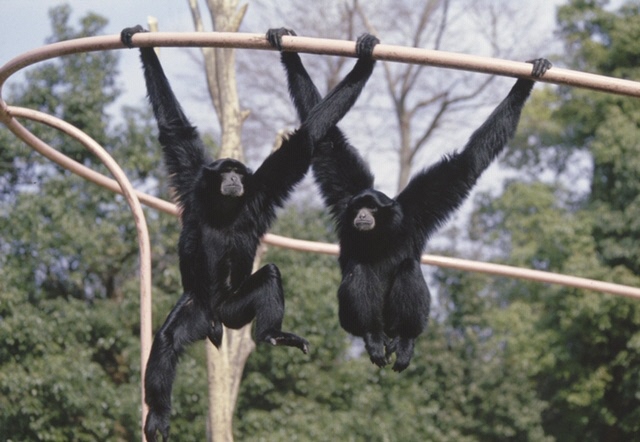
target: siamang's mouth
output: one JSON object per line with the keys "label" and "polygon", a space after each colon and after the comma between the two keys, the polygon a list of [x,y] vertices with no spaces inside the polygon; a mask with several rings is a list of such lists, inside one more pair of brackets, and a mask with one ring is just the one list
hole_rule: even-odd
{"label": "siamang's mouth", "polygon": [[230,184],[230,185],[225,186],[225,195],[230,196],[236,197],[238,196],[242,196],[244,192],[243,186],[241,185]]}
{"label": "siamang's mouth", "polygon": [[357,230],[363,231],[367,231],[371,230],[375,227],[375,223],[373,221],[369,220],[354,220],[354,225]]}

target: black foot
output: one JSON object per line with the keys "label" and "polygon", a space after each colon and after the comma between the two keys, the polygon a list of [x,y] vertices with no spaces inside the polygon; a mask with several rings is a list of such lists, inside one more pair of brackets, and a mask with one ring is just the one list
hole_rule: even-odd
{"label": "black foot", "polygon": [[261,341],[267,342],[275,346],[287,346],[299,348],[303,353],[308,354],[309,349],[309,345],[308,341],[294,334],[280,331],[267,332]]}
{"label": "black foot", "polygon": [[387,358],[381,353],[370,353],[370,361],[377,366],[381,368],[385,367],[389,362]]}
{"label": "black foot", "polygon": [[403,371],[409,366],[410,362],[410,360],[406,361],[400,361],[401,360],[397,359],[392,368],[393,370],[394,371],[399,373]]}
{"label": "black foot", "polygon": [[371,58],[374,47],[381,41],[378,38],[371,34],[365,33],[358,38],[356,44],[356,53],[359,58]]}
{"label": "black foot", "polygon": [[275,48],[279,51],[282,51],[282,42],[281,40],[283,35],[296,36],[297,34],[293,30],[286,28],[283,27],[279,28],[273,28],[268,30],[266,34],[266,38],[273,48]]}
{"label": "black foot", "polygon": [[122,43],[129,48],[133,48],[132,40],[132,36],[137,33],[144,32],[148,32],[140,25],[133,26],[135,27],[124,28],[121,32],[120,38]]}
{"label": "black foot", "polygon": [[169,438],[170,418],[170,411],[162,412],[155,412],[151,409],[150,409],[146,420],[144,430],[147,442],[157,442],[157,432],[160,432],[163,442],[167,442]]}
{"label": "black foot", "polygon": [[218,320],[211,320],[209,330],[207,334],[208,338],[215,347],[219,349],[222,343],[223,329],[222,322]]}
{"label": "black foot", "polygon": [[406,369],[409,365],[413,355],[414,351],[415,339],[409,338],[398,337],[393,340],[394,344],[393,346],[393,350],[396,354],[396,360],[392,368],[395,372],[400,372]]}
{"label": "black foot", "polygon": [[365,344],[365,348],[370,357],[371,362],[379,367],[383,367],[387,365],[389,361],[385,352],[386,340],[384,336],[380,336],[367,333],[364,337]]}
{"label": "black foot", "polygon": [[394,337],[396,338],[391,339],[386,345],[385,357],[389,360],[390,360],[391,356],[395,353],[398,345],[399,337]]}
{"label": "black foot", "polygon": [[538,78],[542,77],[547,70],[552,67],[552,63],[547,60],[548,59],[542,58],[532,60],[528,60],[527,63],[533,64],[531,76]]}

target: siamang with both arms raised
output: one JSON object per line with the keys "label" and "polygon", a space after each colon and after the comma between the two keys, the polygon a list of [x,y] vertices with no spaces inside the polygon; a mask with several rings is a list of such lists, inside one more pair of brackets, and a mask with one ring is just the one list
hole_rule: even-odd
{"label": "siamang with both arms raised", "polygon": [[[396,357],[393,369],[399,372],[407,368],[413,355],[415,340],[426,328],[430,306],[430,294],[420,269],[420,257],[427,240],[465,200],[480,175],[492,162],[515,133],[523,106],[534,84],[532,79],[518,79],[509,93],[488,118],[472,135],[462,151],[446,156],[436,164],[417,173],[395,199],[373,189],[374,178],[364,161],[337,127],[333,127],[316,147],[312,161],[312,168],[323,197],[335,220],[340,244],[339,263],[343,274],[338,291],[340,325],[348,332],[363,339],[371,361],[381,367],[386,365],[395,352]],[[281,51],[281,60],[287,73],[290,92],[301,121],[306,121],[315,105],[320,101],[320,95],[305,69],[297,53],[282,52],[281,36],[295,34],[291,29],[270,29],[266,35],[272,46]],[[552,65],[545,59],[530,60],[533,65],[531,76],[537,78],[543,75]]]}
{"label": "siamang with both arms raised", "polygon": [[[266,265],[252,275],[251,269],[258,244],[275,217],[275,209],[282,204],[309,168],[314,147],[353,105],[372,72],[374,64],[370,56],[378,38],[367,34],[357,41],[358,60],[353,69],[323,101],[318,100],[303,124],[285,140],[279,149],[267,157],[254,174],[240,162],[232,159],[210,160],[196,129],[191,125],[174,95],[153,48],[140,48],[141,57],[148,95],[159,129],[159,140],[162,147],[171,185],[181,211],[182,228],[179,241],[180,270],[184,292],[155,336],[147,365],[145,378],[146,400],[150,410],[144,428],[148,441],[155,441],[158,430],[164,441],[168,439],[172,388],[179,356],[187,345],[197,340],[208,338],[216,347],[220,347],[224,325],[236,330],[256,318],[255,333],[258,342],[297,347],[307,354],[308,342],[299,336],[281,331],[284,309],[284,298],[279,269],[273,264]],[[132,48],[132,35],[145,30],[140,25],[121,31],[121,40],[125,46]]]}

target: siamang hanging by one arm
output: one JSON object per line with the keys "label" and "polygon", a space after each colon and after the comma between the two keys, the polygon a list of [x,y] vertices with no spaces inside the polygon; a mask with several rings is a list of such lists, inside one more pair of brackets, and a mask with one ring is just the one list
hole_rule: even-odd
{"label": "siamang hanging by one arm", "polygon": [[[311,111],[303,124],[283,142],[282,147],[267,157],[254,174],[241,162],[232,159],[210,160],[196,129],[188,120],[174,95],[153,48],[140,48],[147,91],[159,129],[159,140],[162,147],[171,185],[181,211],[182,228],[179,241],[180,268],[184,292],[160,329],[156,333],[147,365],[145,380],[145,400],[150,410],[144,427],[147,440],[155,442],[157,430],[166,442],[168,437],[172,386],[179,356],[190,342],[207,338],[217,347],[221,345],[223,325],[237,329],[256,319],[255,334],[258,342],[297,347],[307,354],[309,343],[298,335],[281,331],[284,309],[284,297],[279,270],[273,263],[266,265],[252,275],[251,270],[257,246],[275,217],[275,209],[283,204],[295,185],[302,179],[310,164],[314,146],[351,108],[371,74],[374,64],[370,54],[378,39],[367,34],[357,42],[359,58],[353,69],[335,89]],[[145,30],[140,26],[122,30],[121,39],[124,45],[132,48],[132,35]]]}
{"label": "siamang hanging by one arm", "polygon": [[[340,325],[349,333],[362,337],[372,362],[381,367],[387,364],[395,352],[396,358],[393,369],[400,372],[408,366],[413,354],[415,340],[426,328],[430,306],[430,294],[420,268],[420,257],[428,239],[465,200],[481,174],[498,155],[515,133],[523,106],[535,82],[530,79],[518,79],[507,96],[480,127],[472,135],[462,151],[446,156],[438,163],[419,172],[395,199],[373,189],[373,176],[362,158],[337,127],[332,128],[316,147],[312,162],[312,168],[323,197],[335,220],[340,243],[339,261],[343,278],[338,291]],[[281,52],[281,60],[286,70],[291,96],[302,122],[321,98],[296,53]],[[267,37],[272,46],[281,50],[281,36],[296,34],[290,30],[281,28],[269,30]],[[552,65],[545,59],[532,60],[532,78],[541,77]]]}

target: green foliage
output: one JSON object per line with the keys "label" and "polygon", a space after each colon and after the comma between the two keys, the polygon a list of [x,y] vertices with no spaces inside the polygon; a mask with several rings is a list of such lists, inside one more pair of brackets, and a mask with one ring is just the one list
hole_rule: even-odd
{"label": "green foliage", "polygon": [[[44,63],[35,69],[27,71],[26,76],[27,82],[19,85],[11,90],[11,96],[20,98],[21,104],[56,116],[79,128],[94,137],[99,144],[108,145],[107,132],[109,118],[106,107],[113,103],[119,94],[119,90],[116,85],[117,63],[117,56],[115,52],[100,51],[79,54],[67,57],[61,57],[53,61]],[[106,20],[90,13],[81,20],[81,30],[75,30],[68,24],[71,13],[69,5],[51,9],[50,17],[54,34],[49,41],[58,41],[94,35],[101,32],[106,25]],[[69,143],[68,139],[61,141],[62,135],[50,130],[45,130],[65,146],[64,153],[79,161],[90,160],[91,154],[78,143]],[[42,134],[42,127],[34,127],[37,134]]]}
{"label": "green foliage", "polygon": [[0,323],[0,341],[2,345],[0,356],[0,427],[15,440],[46,440],[50,441],[128,439],[137,425],[137,403],[130,398],[137,396],[139,378],[139,342],[131,331],[122,328],[118,315],[130,314],[128,306],[99,301],[92,305],[76,300],[46,300],[36,306],[24,303],[20,295],[8,291],[9,297],[2,300],[3,319]]}
{"label": "green foliage", "polygon": [[[479,318],[476,324],[471,317],[479,312],[472,307],[457,316],[460,322],[456,328],[434,319],[427,332],[418,339],[414,361],[404,373],[398,374],[387,368],[379,369],[370,362],[359,341],[355,340],[340,328],[338,321],[336,292],[340,279],[336,258],[271,248],[263,261],[276,263],[282,271],[287,305],[284,326],[306,337],[311,343],[310,355],[304,356],[293,349],[282,349],[259,345],[250,357],[244,374],[235,422],[235,437],[242,440],[278,441],[283,440],[338,440],[361,441],[410,440],[461,441],[491,440],[523,440],[546,441],[539,420],[542,402],[537,400],[525,372],[521,372],[515,349],[509,361],[484,356],[497,350],[482,338],[487,322]],[[287,211],[279,217],[275,231],[292,237],[326,241],[333,237],[327,213],[306,209]],[[473,286],[464,286],[472,291],[451,290],[456,293],[473,293]],[[463,300],[473,303],[481,298],[466,296]],[[486,281],[478,280],[471,285],[479,287]],[[529,330],[522,330],[521,340]]]}
{"label": "green foliage", "polygon": [[[506,263],[637,286],[640,282],[638,187],[640,144],[638,100],[562,87],[555,93],[548,86],[535,93],[525,111],[508,163],[523,168],[518,179],[510,182],[496,201],[484,195],[479,198],[480,207],[473,215],[472,238],[493,249]],[[480,295],[487,300],[476,304],[476,315],[485,318],[485,354],[491,354],[515,369],[507,374],[521,384],[520,394],[536,394],[524,401],[538,417],[547,436],[561,441],[618,441],[637,440],[640,435],[640,355],[637,344],[640,334],[640,304],[636,301],[588,291],[494,278],[488,280]],[[575,0],[558,9],[560,35],[565,43],[567,55],[562,60],[572,68],[632,79],[640,79],[639,4],[631,0],[614,12],[604,9],[607,2]],[[463,295],[453,294],[452,319],[469,303],[458,304]],[[458,272],[442,272],[437,278],[447,285]],[[576,189],[573,184],[579,179],[589,182],[588,189]],[[543,182],[535,176],[550,170],[556,173]],[[593,166],[583,168],[585,156]],[[470,317],[466,315],[459,323],[465,323]],[[475,278],[463,275],[461,281]]]}
{"label": "green foliage", "polygon": [[[140,440],[140,377],[138,252],[135,226],[124,199],[57,168],[0,128],[0,276],[0,433],[17,441],[120,440]],[[38,65],[27,72],[25,82],[11,88],[9,103],[49,112],[79,127],[103,145],[118,161],[134,184],[166,197],[167,190],[155,128],[148,110],[124,108],[121,118],[114,119],[106,110],[118,98],[116,52],[94,52],[63,57]],[[154,325],[159,326],[181,291],[176,252],[179,222],[173,217],[146,210],[154,257],[153,266]],[[200,345],[184,356],[176,386],[173,428],[188,440],[203,440],[205,431],[204,412],[206,405],[206,378]],[[79,29],[69,26],[70,7],[62,6],[50,10],[53,32],[50,42],[102,33],[106,20],[91,13],[80,19]],[[106,170],[84,147],[50,128],[25,122],[44,141],[84,164],[107,174]]]}

